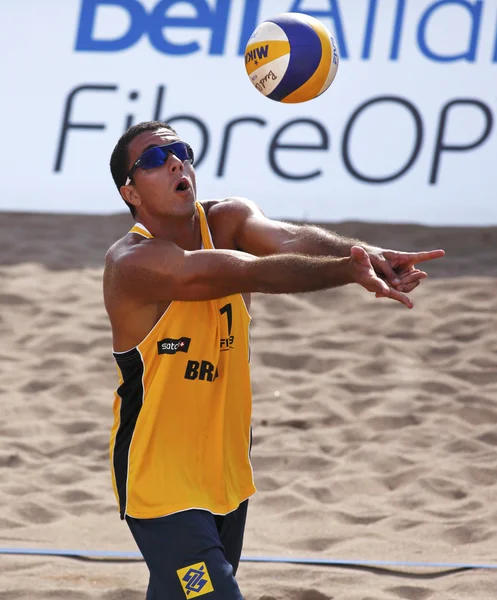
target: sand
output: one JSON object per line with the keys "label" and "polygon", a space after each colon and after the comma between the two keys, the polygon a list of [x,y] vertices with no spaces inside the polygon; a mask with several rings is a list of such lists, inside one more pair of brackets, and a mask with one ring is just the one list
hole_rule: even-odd
{"label": "sand", "polygon": [[[253,302],[252,358],[254,447],[253,461],[258,492],[251,501],[243,556],[303,557],[344,561],[393,561],[401,566],[316,566],[241,562],[238,579],[246,600],[496,599],[497,569],[418,568],[403,563],[497,564],[497,228],[434,228],[411,225],[333,223],[337,231],[392,248],[410,250],[444,247],[448,256],[427,266],[429,277],[412,295],[416,307],[411,311],[391,301],[375,298],[356,286],[293,296],[255,296]],[[108,246],[128,229],[131,217],[3,214],[0,241],[0,395],[0,547],[137,551],[130,533],[118,517],[110,481],[108,443],[116,371],[111,354],[111,338],[101,294],[102,259]],[[137,600],[144,598],[148,571],[143,562],[81,561],[68,558],[0,555],[0,599]]]}

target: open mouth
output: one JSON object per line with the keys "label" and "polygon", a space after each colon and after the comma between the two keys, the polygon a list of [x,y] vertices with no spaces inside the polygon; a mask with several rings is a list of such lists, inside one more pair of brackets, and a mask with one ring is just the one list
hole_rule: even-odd
{"label": "open mouth", "polygon": [[176,187],[176,191],[184,191],[188,189],[189,187],[189,185],[187,181],[185,180],[181,180]]}

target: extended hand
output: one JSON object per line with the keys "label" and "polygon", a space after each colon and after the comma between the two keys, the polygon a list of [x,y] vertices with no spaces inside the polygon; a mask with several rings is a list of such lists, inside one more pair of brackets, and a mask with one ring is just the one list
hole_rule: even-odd
{"label": "extended hand", "polygon": [[377,297],[388,297],[404,304],[409,308],[413,308],[413,303],[408,296],[390,286],[375,273],[370,256],[361,246],[353,246],[351,249],[351,258],[352,276],[355,282],[362,286],[369,291],[375,293]]}
{"label": "extended hand", "polygon": [[444,250],[439,249],[435,250],[418,252],[404,252],[389,250],[373,247],[366,247],[367,251],[369,255],[372,265],[377,273],[385,278],[389,284],[393,286],[397,291],[409,292],[419,285],[420,281],[428,275],[414,266],[420,263],[445,256]]}

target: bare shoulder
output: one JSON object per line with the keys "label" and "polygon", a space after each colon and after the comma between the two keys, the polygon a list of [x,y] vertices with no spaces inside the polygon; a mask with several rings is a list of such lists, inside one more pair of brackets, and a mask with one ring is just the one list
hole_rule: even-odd
{"label": "bare shoulder", "polygon": [[114,273],[122,264],[136,256],[135,247],[139,246],[141,240],[139,240],[137,235],[127,235],[116,241],[107,251],[105,257],[105,272],[107,273],[111,271]]}
{"label": "bare shoulder", "polygon": [[245,197],[234,197],[236,196],[223,199],[203,201],[201,203],[207,215],[211,218],[245,218],[253,214],[262,214],[261,210],[256,203]]}
{"label": "bare shoulder", "polygon": [[124,277],[129,278],[143,270],[153,270],[159,266],[179,248],[170,241],[158,238],[147,239],[137,234],[132,234],[124,237],[113,244],[106,253],[105,262],[105,272],[104,274],[106,278],[112,277],[118,280]]}
{"label": "bare shoulder", "polygon": [[128,245],[127,242],[127,235],[112,244],[107,251],[105,257],[105,266],[106,268],[110,266],[116,262],[121,255],[125,252]]}
{"label": "bare shoulder", "polygon": [[246,222],[250,220],[253,215],[262,215],[262,213],[255,203],[243,197],[229,197],[221,200],[212,200],[201,202],[206,214],[210,230],[217,248],[240,249],[238,242],[239,234]]}
{"label": "bare shoulder", "polygon": [[263,213],[256,203],[244,197],[229,197],[224,199],[208,201],[202,204],[206,213],[209,224],[214,234],[222,232],[222,238],[226,237],[227,232],[231,232],[233,239],[237,237],[237,234],[247,221],[254,217],[263,217]]}

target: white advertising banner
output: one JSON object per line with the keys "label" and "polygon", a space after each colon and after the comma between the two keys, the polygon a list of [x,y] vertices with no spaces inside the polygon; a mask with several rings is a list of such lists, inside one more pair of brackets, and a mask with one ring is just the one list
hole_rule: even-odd
{"label": "white advertising banner", "polygon": [[[16,0],[0,2],[3,140],[0,151],[2,178],[0,210],[84,213],[109,213],[127,211],[109,175],[109,158],[116,141],[130,124],[153,119],[167,120],[196,151],[199,198],[244,196],[255,200],[270,217],[317,221],[357,220],[459,225],[497,224],[497,135],[494,123],[497,110],[497,0],[43,0]],[[283,12],[304,12],[321,20],[335,36],[341,57],[337,78],[326,93],[304,104],[282,104],[266,98],[253,87],[244,69],[244,49],[250,34],[261,21]]]}

